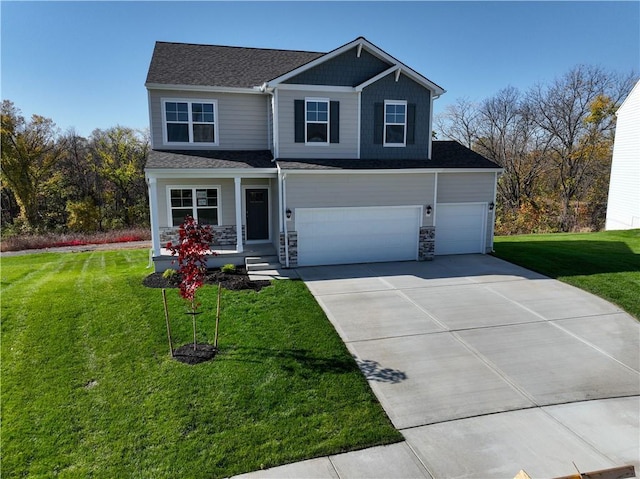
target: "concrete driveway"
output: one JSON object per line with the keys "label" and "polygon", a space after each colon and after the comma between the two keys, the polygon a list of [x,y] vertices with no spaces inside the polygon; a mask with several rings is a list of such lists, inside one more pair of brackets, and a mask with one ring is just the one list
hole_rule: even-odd
{"label": "concrete driveway", "polygon": [[512,478],[523,468],[533,479],[576,474],[575,464],[582,473],[631,464],[640,469],[640,324],[617,307],[590,294],[488,255],[440,256],[434,261],[298,268],[299,273],[351,351],[394,425],[407,439],[403,443],[302,462],[246,477],[334,477]]}

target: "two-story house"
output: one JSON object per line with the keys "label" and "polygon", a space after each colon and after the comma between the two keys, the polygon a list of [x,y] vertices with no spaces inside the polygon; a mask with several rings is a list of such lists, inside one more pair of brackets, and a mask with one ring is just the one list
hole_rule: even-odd
{"label": "two-story house", "polygon": [[217,244],[240,252],[253,243],[271,244],[284,267],[365,262],[433,259],[434,255],[488,252],[492,249],[496,184],[501,169],[494,163],[453,141],[432,141],[433,102],[445,91],[433,82],[361,37],[327,53],[156,42],[147,78],[152,146],[145,169],[149,187],[153,252],[158,272],[169,266],[163,245],[176,236],[177,227],[187,214],[214,226]]}

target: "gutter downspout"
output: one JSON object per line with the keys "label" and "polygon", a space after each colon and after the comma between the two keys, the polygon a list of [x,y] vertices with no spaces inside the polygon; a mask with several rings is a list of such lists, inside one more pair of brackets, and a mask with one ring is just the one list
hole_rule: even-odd
{"label": "gutter downspout", "polygon": [[278,173],[279,191],[279,197],[280,207],[278,210],[279,230],[284,236],[285,262],[285,268],[289,268],[289,259],[288,236],[286,214],[285,210],[286,208],[286,196],[285,192],[286,182],[285,183],[286,174],[283,174],[277,162],[276,163]]}
{"label": "gutter downspout", "polygon": [[286,172],[282,177],[282,188],[283,202],[282,206],[285,215],[283,219],[284,231],[285,261],[285,268],[290,268],[289,259],[289,245],[287,225],[286,210]]}

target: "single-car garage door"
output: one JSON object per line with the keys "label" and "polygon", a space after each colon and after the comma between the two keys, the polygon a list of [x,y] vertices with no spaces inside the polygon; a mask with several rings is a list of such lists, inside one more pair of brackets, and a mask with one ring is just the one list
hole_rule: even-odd
{"label": "single-car garage door", "polygon": [[295,213],[295,224],[298,237],[298,265],[302,266],[409,260],[417,260],[419,224],[420,226],[421,206],[402,206],[398,207],[360,207],[338,208],[296,208]]}
{"label": "single-car garage door", "polygon": [[448,203],[437,205],[436,214],[435,255],[477,253],[483,253],[484,249],[486,229],[485,223],[486,215],[486,205],[482,203]]}

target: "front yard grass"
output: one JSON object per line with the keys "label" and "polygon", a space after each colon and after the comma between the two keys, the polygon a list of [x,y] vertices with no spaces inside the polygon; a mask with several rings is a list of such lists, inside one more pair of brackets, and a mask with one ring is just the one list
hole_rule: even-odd
{"label": "front yard grass", "polygon": [[619,306],[640,320],[640,230],[636,230],[567,234],[545,234],[496,237],[494,245],[496,256],[593,293]]}
{"label": "front yard grass", "polygon": [[[2,477],[150,477],[221,477],[323,455],[402,440],[401,434],[393,428],[350,354],[302,281],[280,281],[261,291],[222,291],[220,353],[212,362],[191,366],[170,359],[160,290],[146,288],[140,283],[147,274],[147,250],[29,255],[2,259],[2,431]],[[168,292],[175,345],[188,343],[191,336],[190,320],[175,289]],[[199,315],[199,341],[213,342],[216,288],[204,286],[198,294],[205,314]]]}

